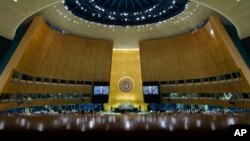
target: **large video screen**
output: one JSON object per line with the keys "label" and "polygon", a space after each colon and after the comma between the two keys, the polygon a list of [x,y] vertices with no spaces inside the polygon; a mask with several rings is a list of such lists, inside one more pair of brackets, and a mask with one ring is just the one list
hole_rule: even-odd
{"label": "large video screen", "polygon": [[109,86],[94,86],[94,95],[108,95],[109,93]]}
{"label": "large video screen", "polygon": [[158,95],[159,93],[159,89],[157,85],[153,86],[143,86],[143,91],[144,95]]}

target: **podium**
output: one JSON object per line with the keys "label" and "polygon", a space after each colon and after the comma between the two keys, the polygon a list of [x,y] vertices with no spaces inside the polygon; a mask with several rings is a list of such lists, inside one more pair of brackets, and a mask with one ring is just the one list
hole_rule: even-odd
{"label": "podium", "polygon": [[124,103],[120,104],[118,108],[114,108],[114,112],[124,113],[129,112],[139,112],[138,108],[134,108],[132,104],[128,103]]}

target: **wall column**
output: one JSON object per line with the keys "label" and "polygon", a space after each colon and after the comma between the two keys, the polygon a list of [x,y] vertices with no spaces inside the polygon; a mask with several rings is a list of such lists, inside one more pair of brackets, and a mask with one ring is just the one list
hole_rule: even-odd
{"label": "wall column", "polygon": [[[108,111],[112,108],[118,108],[120,105],[125,104],[132,104],[134,108],[138,108],[141,107],[141,110],[145,111],[147,110],[147,106],[144,102],[143,98],[142,85],[141,70],[140,59],[139,48],[127,49],[115,49],[117,48],[113,49],[112,60],[111,72],[110,89],[109,102],[105,106],[105,110]],[[121,89],[123,88],[120,87],[128,88],[127,92]],[[123,84],[123,80],[127,80],[131,82],[124,82],[124,86]],[[130,90],[128,89],[131,88]]]}

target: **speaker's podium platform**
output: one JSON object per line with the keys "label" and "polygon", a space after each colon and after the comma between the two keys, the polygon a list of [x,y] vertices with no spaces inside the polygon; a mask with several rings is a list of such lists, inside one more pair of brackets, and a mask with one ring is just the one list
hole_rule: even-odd
{"label": "speaker's podium platform", "polygon": [[137,108],[133,107],[133,105],[128,103],[123,103],[125,104],[120,104],[118,108],[114,108],[113,111],[114,112],[120,113],[135,112],[140,112],[141,110],[140,106],[139,108]]}

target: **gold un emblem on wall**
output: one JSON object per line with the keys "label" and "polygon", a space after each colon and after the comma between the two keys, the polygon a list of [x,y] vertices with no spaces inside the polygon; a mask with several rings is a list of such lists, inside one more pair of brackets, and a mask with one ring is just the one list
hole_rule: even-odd
{"label": "gold un emblem on wall", "polygon": [[133,83],[132,79],[125,77],[127,78],[124,78],[120,79],[119,83],[119,87],[121,91],[126,92],[130,92],[133,88]]}

